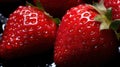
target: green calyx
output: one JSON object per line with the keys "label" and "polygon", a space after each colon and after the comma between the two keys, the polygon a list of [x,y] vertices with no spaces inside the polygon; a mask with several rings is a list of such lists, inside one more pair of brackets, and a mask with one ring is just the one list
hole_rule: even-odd
{"label": "green calyx", "polygon": [[59,26],[59,25],[61,21],[59,18],[54,18],[54,20],[58,26]]}
{"label": "green calyx", "polygon": [[109,29],[115,30],[114,31],[118,39],[120,39],[120,33],[117,32],[119,28],[120,24],[120,19],[112,20],[112,8],[108,8],[108,9],[105,8],[103,0],[100,0],[102,1],[98,4],[93,4],[96,6],[91,6],[100,14],[96,16],[95,19],[97,21],[101,22],[100,26],[100,30]]}
{"label": "green calyx", "polygon": [[114,30],[115,33],[119,41],[120,37],[120,32],[118,31],[120,27],[120,19],[117,19],[113,21],[112,22],[110,26],[111,29]]}
{"label": "green calyx", "polygon": [[101,30],[105,29],[109,29],[111,24],[112,19],[111,18],[111,10],[113,9],[110,8],[106,10],[106,12],[101,13],[95,17],[96,22],[97,21],[100,21],[101,22],[100,29]]}
{"label": "green calyx", "polygon": [[112,9],[111,8],[107,9],[106,9],[104,5],[103,0],[100,1],[102,2],[95,4],[93,5],[95,6],[91,6],[99,13],[95,18],[95,20],[101,22],[100,29],[101,30],[105,29],[109,29],[111,22],[112,18],[111,20],[112,16]]}

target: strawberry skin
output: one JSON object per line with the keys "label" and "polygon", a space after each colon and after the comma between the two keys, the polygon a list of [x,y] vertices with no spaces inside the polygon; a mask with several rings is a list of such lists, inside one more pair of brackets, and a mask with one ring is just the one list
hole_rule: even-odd
{"label": "strawberry skin", "polygon": [[53,48],[54,40],[55,42],[56,31],[57,27],[54,20],[50,17],[47,15],[46,15],[44,11],[37,9],[39,8],[28,6],[20,6],[11,14],[10,15],[10,16],[5,28],[0,45],[0,57],[6,59],[16,58],[25,56],[29,56],[29,55],[42,53],[49,50]]}
{"label": "strawberry skin", "polygon": [[115,33],[113,32],[114,31],[109,29],[105,30],[100,30],[100,22],[94,20],[94,19],[98,14],[91,6],[84,4],[85,5],[81,5],[74,7],[67,11],[67,13],[63,16],[62,21],[59,27],[57,34],[56,43],[55,41],[54,60],[57,66],[58,67],[79,67],[83,66],[84,67],[88,67],[93,65],[94,66],[101,64],[109,60],[115,55],[117,46],[117,39]]}
{"label": "strawberry skin", "polygon": [[[55,17],[60,17],[60,18],[65,14],[66,10],[67,10],[72,7],[75,6],[80,5],[78,4],[84,3],[84,0],[59,0],[61,1],[57,0],[39,0],[47,12],[51,14],[50,15],[54,16]],[[33,0],[34,2],[34,3],[38,0]]]}
{"label": "strawberry skin", "polygon": [[112,8],[112,17],[113,21],[115,19],[120,19],[120,0],[104,0],[104,4],[106,8]]}

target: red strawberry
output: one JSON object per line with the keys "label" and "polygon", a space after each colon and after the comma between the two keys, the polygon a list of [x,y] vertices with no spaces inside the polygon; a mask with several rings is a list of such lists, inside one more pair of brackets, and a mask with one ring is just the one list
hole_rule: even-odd
{"label": "red strawberry", "polygon": [[29,6],[19,6],[10,16],[5,28],[4,32],[3,33],[2,40],[0,46],[0,57],[6,59],[16,58],[24,56],[28,56],[34,54],[42,53],[49,50],[53,48],[54,40],[55,40],[56,32],[57,27],[54,20],[53,21],[52,17],[48,16],[43,10],[39,10],[38,8]]}
{"label": "red strawberry", "polygon": [[54,54],[55,52],[54,58],[55,64],[56,62],[57,67],[90,67],[92,65],[98,65],[103,63],[111,59],[115,54],[117,46],[117,39],[115,34],[113,30],[109,29],[106,29],[100,30],[102,27],[103,22],[101,22],[101,23],[93,19],[95,18],[95,17],[99,15],[99,14],[94,8],[89,5],[83,4],[85,5],[80,5],[76,7],[74,7],[67,11],[67,12],[62,19],[62,21],[59,27],[58,31],[55,45],[55,49]]}
{"label": "red strawberry", "polygon": [[[67,10],[72,7],[75,6],[77,6],[79,4],[84,3],[84,0],[59,0],[61,1],[57,0],[39,0],[47,12],[51,14],[52,16],[56,17],[60,17],[60,18],[65,14],[66,10]],[[34,2],[35,4],[37,0],[33,0]]]}
{"label": "red strawberry", "polygon": [[112,8],[112,17],[113,21],[115,19],[120,19],[120,0],[104,0],[104,4],[106,8]]}

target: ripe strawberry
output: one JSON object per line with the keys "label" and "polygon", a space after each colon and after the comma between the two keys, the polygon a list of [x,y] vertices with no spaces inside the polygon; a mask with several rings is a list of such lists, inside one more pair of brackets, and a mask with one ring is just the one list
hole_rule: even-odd
{"label": "ripe strawberry", "polygon": [[[63,16],[62,21],[60,25],[58,30],[57,35],[55,46],[55,52],[54,50],[55,55],[54,56],[54,60],[57,66],[60,67],[88,67],[101,64],[109,60],[115,55],[117,46],[117,39],[115,34],[113,30],[111,29],[103,28],[105,29],[101,30],[104,24],[104,22],[99,23],[101,22],[95,20],[94,18],[99,15],[99,11],[98,13],[94,8],[89,5],[83,4],[85,5],[81,5],[74,7],[67,11],[67,13]],[[107,26],[108,25],[104,26],[107,27]]]}
{"label": "ripe strawberry", "polygon": [[112,17],[113,21],[115,19],[120,19],[120,0],[104,0],[104,4],[106,8],[112,8]]}
{"label": "ripe strawberry", "polygon": [[[66,10],[67,10],[72,7],[75,6],[77,6],[79,4],[84,3],[84,0],[59,0],[61,1],[57,0],[39,0],[47,12],[51,14],[52,16],[56,17],[60,17],[60,18],[65,14]],[[33,0],[34,2],[35,4],[37,0]]]}
{"label": "ripe strawberry", "polygon": [[16,58],[25,56],[29,56],[30,55],[42,53],[49,50],[53,48],[54,40],[55,40],[56,32],[57,27],[54,20],[50,16],[45,13],[45,11],[41,10],[37,9],[39,8],[28,6],[19,6],[10,16],[7,23],[4,31],[3,34],[0,46],[0,57],[6,59]]}

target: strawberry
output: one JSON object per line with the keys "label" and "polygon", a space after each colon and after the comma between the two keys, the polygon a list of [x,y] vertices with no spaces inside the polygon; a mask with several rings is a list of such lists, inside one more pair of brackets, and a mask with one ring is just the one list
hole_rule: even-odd
{"label": "strawberry", "polygon": [[[38,1],[40,1],[43,6],[47,12],[51,14],[52,16],[56,17],[60,17],[60,18],[65,14],[66,10],[67,10],[72,7],[75,6],[80,5],[78,4],[84,3],[84,0],[59,0],[61,1],[57,0],[39,0]],[[35,4],[37,2],[37,0],[32,0],[34,1]]]}
{"label": "strawberry", "polygon": [[[96,66],[100,64],[102,64],[112,59],[116,54],[117,43],[118,41],[116,36],[114,32],[111,28],[108,27],[110,22],[107,22],[107,25],[106,22],[101,22],[104,21],[104,18],[106,18],[107,17],[102,14],[100,14],[100,12],[93,8],[91,5],[83,4],[84,5],[79,5],[75,7],[74,7],[67,11],[67,12],[63,17],[58,30],[57,34],[56,43],[55,41],[54,56],[54,60],[57,66],[58,67],[92,67]],[[101,19],[101,21],[98,21],[97,18],[99,18],[99,15],[105,16]]]}
{"label": "strawberry", "polygon": [[55,39],[57,27],[53,18],[46,13],[44,12],[46,11],[41,10],[36,7],[28,6],[20,6],[11,14],[10,15],[10,16],[5,27],[0,45],[0,57],[4,59],[10,59],[22,57],[27,56],[31,56],[31,55],[43,53],[53,48],[53,46]]}
{"label": "strawberry", "polygon": [[119,8],[120,4],[120,0],[104,0],[104,4],[106,8],[112,8],[112,17],[113,21],[115,19],[120,19],[120,6]]}

